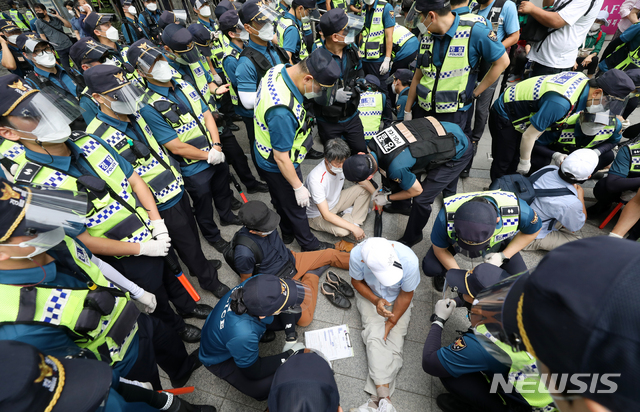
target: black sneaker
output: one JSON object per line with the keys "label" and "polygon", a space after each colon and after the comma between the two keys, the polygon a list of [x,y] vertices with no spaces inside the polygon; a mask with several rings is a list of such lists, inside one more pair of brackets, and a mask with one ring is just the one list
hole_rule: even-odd
{"label": "black sneaker", "polygon": [[209,241],[208,243],[216,249],[219,253],[223,253],[229,246],[229,242],[221,238],[221,239],[215,242],[213,242]]}
{"label": "black sneaker", "polygon": [[210,312],[214,309],[210,306],[205,304],[196,304],[196,308],[192,312],[188,313],[177,311],[179,315],[184,319],[194,318],[201,319],[206,319]]}
{"label": "black sneaker", "polygon": [[460,174],[459,178],[468,178],[470,174],[470,170],[466,169],[464,169]]}
{"label": "black sneaker", "polygon": [[293,243],[294,239],[295,241],[295,236],[293,235],[282,235],[283,242],[288,245],[289,244]]}
{"label": "black sneaker", "polygon": [[436,403],[439,408],[444,412],[457,412],[461,411],[470,412],[484,412],[484,409],[479,409],[475,406],[464,399],[450,393],[439,394],[436,399]]}
{"label": "black sneaker", "polygon": [[401,208],[393,206],[393,203],[388,205],[383,206],[383,211],[387,213],[394,214],[401,214],[406,216],[410,216],[411,211],[411,207]]}
{"label": "black sneaker", "polygon": [[271,342],[275,340],[276,336],[275,332],[270,330],[267,330],[263,335],[260,340],[259,342],[262,343],[266,343]]}
{"label": "black sneaker", "polygon": [[235,211],[240,209],[244,203],[236,198],[235,197],[232,197],[231,205],[231,209]]}
{"label": "black sneaker", "polygon": [[397,241],[403,244],[408,247],[411,247],[417,244],[423,240],[423,234],[420,234],[420,236],[412,241],[407,241],[403,238],[398,239]]}
{"label": "black sneaker", "polygon": [[317,160],[318,159],[322,159],[325,157],[324,156],[323,152],[310,148],[305,157],[307,159]]}
{"label": "black sneaker", "polygon": [[219,283],[215,288],[211,289],[206,289],[213,293],[216,298],[220,299],[228,293],[230,289],[228,286],[222,283]]}
{"label": "black sneaker", "polygon": [[235,125],[234,123],[228,122],[227,121],[226,128],[227,126],[229,130],[233,132],[238,131],[240,130],[239,126]]}
{"label": "black sneaker", "polygon": [[269,191],[267,184],[263,182],[258,181],[255,185],[251,187],[252,188],[247,187],[247,193],[251,194],[260,193],[268,193]]}
{"label": "black sneaker", "polygon": [[221,219],[220,221],[220,225],[223,226],[236,225],[240,226],[244,225],[242,223],[237,216],[234,215],[234,219],[230,221],[225,221]]}
{"label": "black sneaker", "polygon": [[434,289],[438,292],[442,292],[444,287],[445,280],[445,276],[435,276],[432,278],[432,282]]}
{"label": "black sneaker", "polygon": [[178,334],[183,341],[189,343],[195,343],[200,341],[201,337],[201,329],[195,326],[188,324],[186,324],[182,331],[181,330]]}

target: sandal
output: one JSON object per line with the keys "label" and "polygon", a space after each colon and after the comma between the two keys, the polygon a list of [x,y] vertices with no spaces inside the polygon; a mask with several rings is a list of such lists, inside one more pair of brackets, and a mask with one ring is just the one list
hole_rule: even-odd
{"label": "sandal", "polygon": [[333,305],[342,309],[347,309],[351,307],[351,302],[332,284],[324,282],[320,288],[321,291]]}
{"label": "sandal", "polygon": [[353,288],[344,280],[332,271],[328,271],[326,275],[326,281],[334,286],[345,296],[352,299],[355,295]]}

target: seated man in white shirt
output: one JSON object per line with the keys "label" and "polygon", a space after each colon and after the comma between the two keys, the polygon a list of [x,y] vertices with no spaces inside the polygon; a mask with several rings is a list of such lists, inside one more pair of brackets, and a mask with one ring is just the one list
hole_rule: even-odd
{"label": "seated man in white shirt", "polygon": [[[307,176],[305,184],[311,195],[311,201],[307,209],[307,215],[310,227],[315,230],[327,232],[339,237],[351,237],[357,241],[364,239],[365,234],[361,226],[366,218],[371,197],[376,191],[369,181],[362,182],[342,191],[345,179],[342,169],[343,162],[350,156],[350,148],[344,140],[337,138],[329,140],[325,145],[324,152],[324,161],[318,164]],[[342,216],[337,215],[344,211]]]}
{"label": "seated man in white shirt", "polygon": [[358,408],[350,411],[365,412],[397,412],[391,403],[390,396],[394,393],[396,377],[403,364],[403,352],[404,338],[407,333],[411,312],[413,294],[420,282],[420,274],[417,256],[410,248],[397,241],[390,241],[384,238],[374,237],[366,240],[351,250],[349,269],[352,285],[356,291],[356,305],[361,316],[363,330],[362,335],[366,348],[369,374],[364,390],[372,396],[367,402]]}
{"label": "seated man in white shirt", "polygon": [[548,166],[535,173],[539,173],[549,170],[535,181],[533,185],[535,191],[549,189],[567,188],[573,193],[561,196],[545,196],[536,197],[531,205],[531,207],[542,221],[542,228],[536,239],[523,249],[526,250],[552,250],[566,243],[579,239],[579,236],[574,233],[582,228],[586,220],[587,214],[585,204],[583,188],[579,185],[589,179],[596,168],[598,163],[598,155],[592,149],[578,149],[565,158],[560,167],[554,166]]}

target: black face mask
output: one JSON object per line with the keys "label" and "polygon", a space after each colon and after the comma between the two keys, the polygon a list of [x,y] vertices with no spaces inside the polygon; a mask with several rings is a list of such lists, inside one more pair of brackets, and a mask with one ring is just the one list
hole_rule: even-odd
{"label": "black face mask", "polygon": [[486,4],[492,1],[493,0],[477,0],[479,4],[485,5]]}
{"label": "black face mask", "polygon": [[36,13],[36,16],[41,19],[45,18],[46,16],[46,14],[44,13]]}

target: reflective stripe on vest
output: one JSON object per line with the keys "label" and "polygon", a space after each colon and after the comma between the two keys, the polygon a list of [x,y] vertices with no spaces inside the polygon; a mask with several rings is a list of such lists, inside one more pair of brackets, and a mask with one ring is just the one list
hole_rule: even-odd
{"label": "reflective stripe on vest", "polygon": [[457,242],[457,237],[455,234],[454,217],[457,210],[461,205],[478,196],[490,198],[497,204],[502,223],[502,227],[495,230],[490,239],[489,249],[495,245],[515,235],[519,229],[520,215],[520,209],[518,199],[516,195],[510,192],[500,191],[487,191],[483,192],[473,192],[456,195],[444,199],[444,204],[447,222],[447,233],[449,238]]}
{"label": "reflective stripe on vest", "polygon": [[24,146],[20,143],[11,141],[7,139],[2,138],[0,145],[0,155],[18,164],[24,163],[26,161],[25,152]]}
{"label": "reflective stripe on vest", "polygon": [[[137,319],[139,312],[127,293],[121,291],[104,277],[101,271],[90,259],[85,249],[71,238],[65,237],[65,243],[76,267],[71,269],[79,276],[84,276],[88,286],[81,288],[71,288],[48,286],[25,287],[0,284],[0,298],[3,303],[0,307],[0,325],[15,324],[34,324],[49,327],[64,327],[69,331],[68,335],[81,347],[91,350],[99,360],[106,361],[112,365],[124,358],[138,330]],[[85,303],[87,295],[101,292],[103,299],[105,291],[112,292],[108,294],[113,297],[113,309],[106,315],[101,316],[98,312],[87,307]],[[78,325],[84,323],[92,312],[96,316],[95,323],[84,325],[87,331],[80,331]]]}
{"label": "reflective stripe on vest", "polygon": [[294,58],[292,59],[294,64],[304,59],[310,55],[307,49],[306,44],[304,40],[303,29],[299,28],[295,22],[291,18],[287,17],[280,17],[277,22],[275,31],[278,38],[279,46],[284,48],[284,36],[285,32],[290,26],[294,26],[298,32],[300,44],[300,48],[298,54],[291,54]]}
{"label": "reflective stripe on vest", "polygon": [[24,24],[20,18],[20,15],[19,11],[14,9],[10,9],[9,12],[11,19],[21,30],[25,31],[29,31],[31,29],[26,25]]}
{"label": "reflective stripe on vest", "polygon": [[592,148],[601,143],[608,140],[614,133],[617,125],[617,121],[615,117],[610,118],[610,123],[597,133],[588,144],[584,146],[576,147],[575,129],[575,125],[579,117],[579,113],[575,113],[568,118],[557,142],[555,143],[562,145],[561,147],[565,153],[571,153],[573,150],[581,148]]}
{"label": "reflective stripe on vest", "polygon": [[630,151],[630,173],[640,173],[640,140],[634,144],[629,145],[628,147]]}
{"label": "reflective stripe on vest", "polygon": [[[222,69],[227,81],[229,85],[229,92],[231,100],[233,105],[237,106],[239,101],[237,93],[234,88],[231,82],[229,74],[226,71],[222,62],[221,65]],[[224,55],[223,60],[229,57],[238,60],[240,55],[240,54],[229,42],[224,49]]]}
{"label": "reflective stripe on vest", "polygon": [[527,129],[530,123],[529,119],[537,112],[531,112],[532,104],[537,102],[546,92],[554,92],[559,94],[569,101],[571,105],[571,109],[564,119],[559,120],[556,124],[561,123],[569,117],[574,110],[582,92],[587,85],[589,79],[585,74],[576,72],[563,72],[555,75],[547,75],[534,77],[523,81],[514,86],[510,86],[503,94],[504,96],[503,100],[506,113],[510,116],[515,129],[522,133]]}
{"label": "reflective stripe on vest", "polygon": [[383,106],[383,97],[382,93],[368,91],[361,94],[358,108],[364,132],[365,140],[369,140],[379,132],[381,121]]}
{"label": "reflective stripe on vest", "polygon": [[[208,130],[203,126],[204,118],[200,101],[201,99],[197,91],[187,82],[180,80],[174,79],[174,84],[179,88],[189,101],[191,112],[176,114],[179,118],[179,123],[174,123],[167,117],[167,113],[174,110],[170,107],[163,112],[156,109],[176,132],[180,141],[191,145],[199,149],[207,152],[211,149],[212,145]],[[165,101],[177,108],[176,104],[159,94],[149,90],[149,105],[153,106],[158,101]],[[186,165],[193,164],[200,160],[181,158],[181,164]],[[204,129],[205,135],[202,134]]]}
{"label": "reflective stripe on vest", "polygon": [[289,153],[291,161],[295,164],[302,163],[313,141],[306,115],[306,111],[302,103],[298,101],[285,82],[281,72],[286,65],[281,64],[269,69],[258,86],[256,106],[254,113],[255,135],[255,144],[261,156],[270,162],[274,163],[270,134],[266,122],[266,115],[269,110],[275,107],[285,107],[296,117],[298,124],[292,147]]}
{"label": "reflective stripe on vest", "polygon": [[378,0],[372,15],[371,23],[369,27],[364,26],[362,33],[362,42],[360,48],[361,54],[365,60],[369,59],[374,60],[384,56],[385,44],[385,29],[383,21],[383,13],[387,2],[380,0]]}
{"label": "reflective stripe on vest", "polygon": [[469,41],[475,22],[465,21],[460,20],[454,36],[451,40],[440,69],[433,64],[433,36],[425,35],[421,41],[419,62],[423,62],[426,57],[421,56],[428,52],[428,66],[420,66],[423,75],[418,88],[418,105],[428,112],[435,109],[436,113],[453,113],[464,107],[464,100],[460,95],[465,92],[470,81],[474,81],[475,77],[470,76],[472,69],[469,63]]}
{"label": "reflective stripe on vest", "polygon": [[344,0],[331,0],[331,4],[332,8],[340,8],[346,10],[344,11],[348,11],[347,8],[347,2]]}
{"label": "reflective stripe on vest", "polygon": [[497,346],[508,356],[511,361],[511,365],[508,374],[508,381],[518,392],[532,408],[538,408],[545,411],[554,411],[553,400],[541,379],[536,363],[536,359],[526,351],[514,352],[512,348],[494,337],[487,329],[485,325],[483,324],[476,327],[476,332],[481,334]]}
{"label": "reflective stripe on vest", "polygon": [[[200,60],[196,62],[188,65],[188,66],[193,78],[195,79],[197,89],[202,97],[203,97],[206,105],[209,106],[210,110],[215,111],[215,107],[212,108],[209,103],[211,99],[211,95],[205,72],[209,70],[207,70],[208,64],[205,60]],[[200,59],[203,59],[202,55]]]}
{"label": "reflective stripe on vest", "polygon": [[[107,126],[99,137],[108,144],[126,160],[131,163],[135,171],[147,184],[155,198],[157,205],[164,204],[182,192],[183,181],[182,176],[171,164],[170,158],[156,141],[149,127],[139,113],[134,113],[136,120],[148,144],[142,143],[155,153],[150,155],[146,158],[140,158],[136,156],[131,148],[133,141],[123,133],[101,121],[96,117],[87,127],[87,133],[94,134],[103,125]],[[157,160],[159,157],[169,168],[168,169]]]}
{"label": "reflective stripe on vest", "polygon": [[394,59],[397,51],[399,51],[402,46],[410,39],[416,36],[403,26],[396,24],[394,27],[393,37],[392,60]]}

